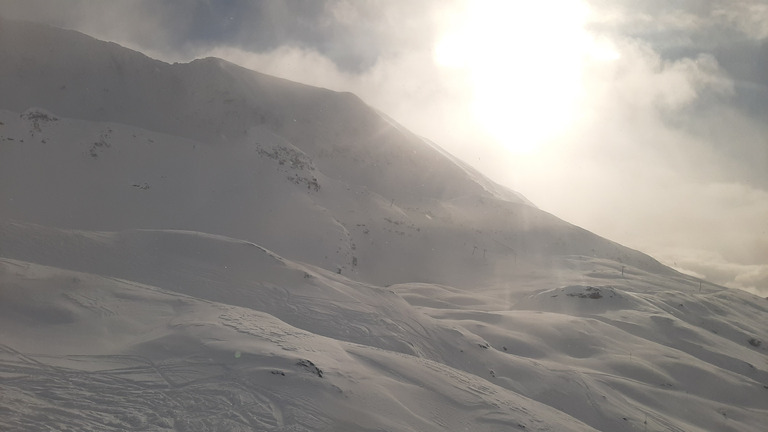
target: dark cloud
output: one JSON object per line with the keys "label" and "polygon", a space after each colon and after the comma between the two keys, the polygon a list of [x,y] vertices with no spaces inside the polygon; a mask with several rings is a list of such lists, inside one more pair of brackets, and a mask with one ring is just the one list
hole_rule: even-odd
{"label": "dark cloud", "polygon": [[723,74],[732,84],[729,92],[699,92],[695,101],[683,109],[666,115],[664,119],[670,127],[678,128],[700,138],[697,144],[708,148],[690,148],[691,152],[710,150],[717,152],[723,159],[723,165],[727,167],[720,176],[720,180],[745,182],[768,191],[768,126],[765,121],[768,117],[768,4],[758,1],[729,0],[637,1],[615,1],[591,0],[591,4],[600,12],[590,28],[594,31],[619,39],[631,40],[648,45],[665,62],[671,63],[686,59],[695,59],[704,54],[711,57]]}
{"label": "dark cloud", "polygon": [[170,53],[175,57],[190,55],[202,49],[225,45],[257,53],[270,51],[286,45],[313,50],[329,58],[342,70],[358,72],[371,68],[380,56],[400,49],[404,43],[413,48],[427,48],[431,42],[432,29],[428,15],[433,2],[379,1],[362,2],[338,0],[287,0],[281,1],[259,0],[75,0],[64,2],[45,0],[9,0],[0,5],[0,13],[8,18],[42,22],[61,27],[76,29],[101,38],[122,42],[143,50]]}
{"label": "dark cloud", "polygon": [[[617,1],[589,0],[600,13],[597,19],[589,25],[592,30],[619,38],[635,39],[648,44],[665,60],[674,61],[684,58],[694,58],[703,53],[710,54],[737,84],[737,93],[749,108],[768,111],[768,98],[761,97],[768,87],[768,10],[768,4],[757,0],[745,1],[737,0],[655,1]],[[748,99],[759,88],[759,96]],[[762,28],[758,23],[763,22]]]}

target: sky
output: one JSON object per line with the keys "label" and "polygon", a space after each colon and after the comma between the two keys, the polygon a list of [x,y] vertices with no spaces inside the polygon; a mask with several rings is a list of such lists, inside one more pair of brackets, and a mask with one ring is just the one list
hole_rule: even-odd
{"label": "sky", "polygon": [[522,193],[540,208],[595,233],[644,252],[681,271],[718,283],[768,296],[768,2],[757,0],[536,0],[426,0],[422,1],[268,0],[6,0],[0,3],[0,15],[74,29],[101,39],[113,41],[169,62],[214,56],[266,73],[339,91],[351,91],[418,134],[432,140],[498,182]]}

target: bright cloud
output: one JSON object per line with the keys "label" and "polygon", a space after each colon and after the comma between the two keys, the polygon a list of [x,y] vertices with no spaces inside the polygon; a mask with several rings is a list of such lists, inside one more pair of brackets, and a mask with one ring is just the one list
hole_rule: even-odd
{"label": "bright cloud", "polygon": [[433,55],[438,65],[461,70],[466,74],[471,93],[470,104],[474,121],[504,146],[516,153],[528,153],[569,126],[578,113],[579,99],[583,96],[582,79],[583,62],[588,54],[593,54],[602,59],[615,58],[618,54],[609,50],[605,45],[598,47],[584,29],[588,8],[583,2],[567,1],[513,2],[498,0],[467,2],[447,18],[446,28],[440,36]]}

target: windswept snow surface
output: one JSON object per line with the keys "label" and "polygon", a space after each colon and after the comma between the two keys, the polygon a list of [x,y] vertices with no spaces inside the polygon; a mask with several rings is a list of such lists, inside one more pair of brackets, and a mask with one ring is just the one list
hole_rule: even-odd
{"label": "windswept snow surface", "polygon": [[255,73],[217,59],[170,65],[78,33],[0,19],[0,276],[0,431],[126,431],[487,431],[510,430],[569,431],[763,431],[768,413],[768,301],[753,295],[720,287],[677,273],[648,256],[599,237],[537,209],[519,194],[497,185],[370,108],[353,95],[330,92]]}

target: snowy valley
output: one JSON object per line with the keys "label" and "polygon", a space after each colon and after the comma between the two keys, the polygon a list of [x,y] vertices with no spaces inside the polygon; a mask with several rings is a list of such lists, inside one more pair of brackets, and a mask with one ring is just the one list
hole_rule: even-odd
{"label": "snowy valley", "polygon": [[0,19],[0,408],[0,429],[11,431],[251,431],[569,431],[760,431],[768,417],[768,301],[679,273],[646,255],[598,236],[540,210],[521,195],[496,184],[430,142],[412,134],[353,95],[311,87],[260,74],[213,57],[171,65],[73,31]]}

